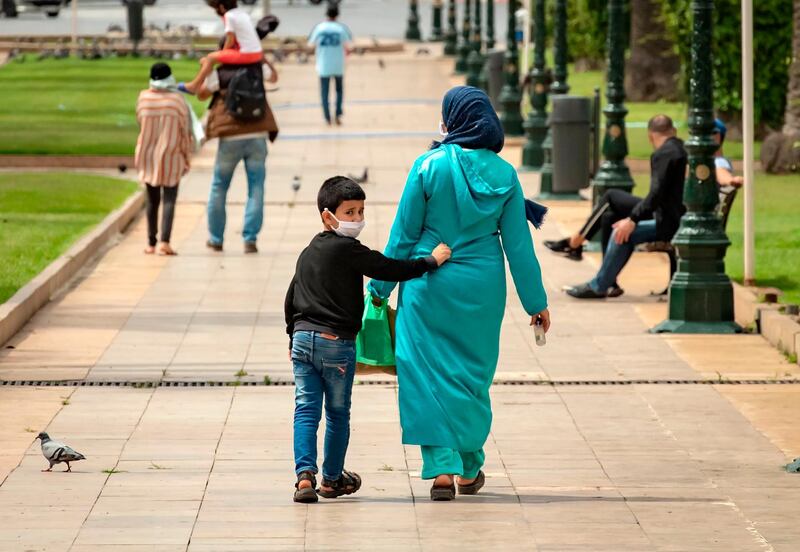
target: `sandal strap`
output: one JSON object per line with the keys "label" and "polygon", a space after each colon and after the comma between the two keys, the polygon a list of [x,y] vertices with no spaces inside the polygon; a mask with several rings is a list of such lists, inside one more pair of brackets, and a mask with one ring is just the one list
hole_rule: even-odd
{"label": "sandal strap", "polygon": [[312,485],[311,488],[316,488],[317,484],[315,474],[310,471],[304,471],[297,475],[297,481],[294,488],[299,489],[299,483],[305,480],[310,481]]}
{"label": "sandal strap", "polygon": [[359,489],[361,484],[361,479],[359,475],[354,472],[343,470],[342,475],[335,481],[324,479],[322,485],[334,489],[334,490],[351,489],[355,491]]}

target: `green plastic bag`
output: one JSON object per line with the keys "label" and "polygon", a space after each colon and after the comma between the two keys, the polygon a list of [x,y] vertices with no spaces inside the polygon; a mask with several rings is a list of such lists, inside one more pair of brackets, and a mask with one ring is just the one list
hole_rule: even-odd
{"label": "green plastic bag", "polygon": [[370,294],[365,296],[365,306],[362,321],[362,328],[356,339],[357,374],[381,373],[396,374],[394,346],[394,329],[395,311],[389,306],[387,301],[381,301],[379,306],[375,304]]}

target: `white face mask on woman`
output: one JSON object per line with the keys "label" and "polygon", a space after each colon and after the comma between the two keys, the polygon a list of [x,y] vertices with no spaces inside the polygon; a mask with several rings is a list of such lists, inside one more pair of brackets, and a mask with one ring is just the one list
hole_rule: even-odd
{"label": "white face mask on woman", "polygon": [[448,134],[448,132],[443,121],[440,120],[439,125],[439,132],[442,137],[446,137]]}
{"label": "white face mask on woman", "polygon": [[337,222],[338,226],[332,229],[338,236],[346,237],[357,238],[365,227],[366,223],[363,219],[361,222],[351,221],[339,221],[332,212],[331,213],[327,207],[324,211],[329,213],[332,218]]}

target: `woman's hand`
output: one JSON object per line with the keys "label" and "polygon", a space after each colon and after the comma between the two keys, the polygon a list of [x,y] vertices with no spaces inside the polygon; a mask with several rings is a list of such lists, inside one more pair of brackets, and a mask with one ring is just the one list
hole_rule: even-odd
{"label": "woman's hand", "polygon": [[450,247],[445,244],[441,243],[432,251],[432,255],[435,259],[438,265],[440,266],[450,259],[452,254]]}
{"label": "woman's hand", "polygon": [[546,334],[551,326],[550,314],[548,309],[544,309],[544,310],[533,316],[532,316],[530,325],[533,326],[537,323],[537,321],[541,320],[541,324]]}

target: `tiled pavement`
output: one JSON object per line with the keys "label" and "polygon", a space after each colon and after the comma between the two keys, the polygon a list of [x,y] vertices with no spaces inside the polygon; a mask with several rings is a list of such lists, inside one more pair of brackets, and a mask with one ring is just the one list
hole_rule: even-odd
{"label": "tiled pavement", "polygon": [[[797,550],[800,546],[796,508],[800,479],[780,470],[790,455],[800,455],[800,434],[791,422],[798,415],[798,386],[652,385],[494,386],[495,421],[487,447],[487,488],[478,497],[463,497],[451,504],[430,504],[427,484],[418,479],[419,450],[401,445],[394,387],[382,385],[356,385],[349,466],[364,476],[364,489],[356,496],[307,507],[291,504],[291,387],[142,388],[124,387],[0,387],[0,551],[33,550],[63,551],[428,550],[742,551]],[[312,199],[323,177],[370,168],[366,243],[378,247],[385,241],[406,169],[434,135],[439,117],[435,100],[452,84],[449,61],[387,55],[385,71],[371,58],[354,58],[349,76],[346,124],[340,131],[323,128],[315,101],[315,81],[309,66],[285,66],[280,89],[272,97],[284,135],[270,151],[266,219],[258,256],[244,256],[236,232],[241,220],[243,184],[240,174],[231,193],[230,226],[224,254],[207,252],[203,206],[214,151],[207,151],[183,186],[174,242],[181,256],[171,259],[142,256],[143,220],[74,286],[45,308],[0,355],[0,379],[126,381],[289,380],[281,302],[298,252],[317,229]],[[637,257],[622,281],[628,293],[620,300],[596,303],[568,301],[559,288],[589,278],[592,262],[574,263],[540,252],[555,323],[546,347],[536,348],[515,294],[510,291],[497,380],[611,380],[773,377],[798,373],[758,336],[708,337],[653,336],[644,331],[665,307],[646,293],[667,283],[664,261],[650,254]],[[31,438],[44,427],[88,456],[69,474],[39,472],[45,464]],[[574,227],[587,207],[558,203],[537,242]],[[407,134],[366,139],[351,136],[363,131]],[[289,188],[295,173],[304,183],[296,199]],[[509,146],[504,154],[516,163],[520,149]],[[526,189],[535,189],[535,178],[522,174]]]}

